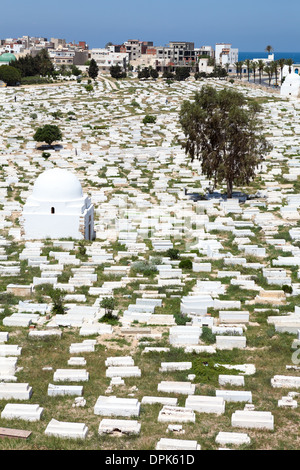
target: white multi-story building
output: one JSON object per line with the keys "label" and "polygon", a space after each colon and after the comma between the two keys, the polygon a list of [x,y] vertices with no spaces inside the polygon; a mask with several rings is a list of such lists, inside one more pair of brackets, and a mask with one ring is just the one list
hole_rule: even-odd
{"label": "white multi-story building", "polygon": [[231,44],[223,43],[217,43],[215,46],[215,59],[216,65],[219,65],[224,66],[227,64],[234,64],[239,61],[238,60],[238,49],[234,48],[231,47]]}
{"label": "white multi-story building", "polygon": [[94,59],[98,66],[100,72],[109,72],[111,66],[119,65],[123,69],[125,70],[129,60],[129,54],[125,52],[113,52],[109,49],[103,48],[94,48],[89,50],[90,59]]}

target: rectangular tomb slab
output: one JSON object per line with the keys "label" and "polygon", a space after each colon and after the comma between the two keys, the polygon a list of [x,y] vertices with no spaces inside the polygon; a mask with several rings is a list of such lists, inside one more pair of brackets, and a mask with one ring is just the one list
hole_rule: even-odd
{"label": "rectangular tomb slab", "polygon": [[89,379],[89,374],[86,370],[82,369],[57,369],[54,374],[53,376],[53,380],[56,381],[73,381],[77,382],[84,381],[88,381]]}
{"label": "rectangular tomb slab", "polygon": [[54,436],[62,438],[77,439],[85,439],[87,435],[88,431],[87,426],[83,423],[62,422],[52,419],[49,423],[44,433],[49,436]]}
{"label": "rectangular tomb slab", "polygon": [[223,445],[230,444],[235,445],[250,444],[250,437],[245,433],[225,432],[219,432],[217,436],[216,437],[216,443]]}
{"label": "rectangular tomb slab", "polygon": [[15,345],[1,344],[0,347],[0,357],[11,356],[20,356],[22,351],[22,347]]}
{"label": "rectangular tomb slab", "polygon": [[160,397],[144,396],[141,401],[142,404],[156,404],[158,403],[163,405],[167,405],[176,406],[177,404],[177,398],[167,397]]}
{"label": "rectangular tomb slab", "polygon": [[193,410],[183,407],[181,407],[165,405],[159,413],[158,420],[158,422],[173,422],[177,423],[184,422],[195,422],[195,414]]}
{"label": "rectangular tomb slab", "polygon": [[164,372],[180,370],[188,370],[192,368],[192,363],[190,362],[162,362],[159,370],[160,372]]}
{"label": "rectangular tomb slab", "polygon": [[32,387],[27,383],[0,383],[0,399],[4,399],[5,400],[9,399],[24,400],[29,400],[32,394]]}
{"label": "rectangular tomb slab", "polygon": [[186,408],[188,408],[201,413],[206,413],[223,414],[225,411],[225,400],[221,397],[216,397],[196,395],[190,395],[186,400],[185,404]]}
{"label": "rectangular tomb slab", "polygon": [[161,392],[178,394],[182,394],[189,395],[194,394],[196,386],[190,382],[162,381],[158,384],[157,390]]}
{"label": "rectangular tomb slab", "polygon": [[219,385],[227,385],[240,386],[244,386],[245,382],[244,377],[245,376],[220,374],[218,378]]}
{"label": "rectangular tomb slab", "polygon": [[194,440],[171,439],[165,438],[161,438],[158,442],[155,449],[158,450],[180,450],[178,451],[187,450],[192,451],[197,450],[201,450],[201,446]]}
{"label": "rectangular tomb slab", "polygon": [[108,396],[110,397],[103,396],[99,396],[96,403],[94,407],[94,413],[98,415],[107,416],[121,416],[126,417],[135,416],[139,416],[140,408],[140,404],[137,399],[133,398],[119,398],[115,396]]}
{"label": "rectangular tomb slab", "polygon": [[242,349],[246,347],[246,337],[244,336],[233,336],[219,335],[221,336],[216,336],[216,348],[220,350],[228,349],[229,350],[236,348]]}
{"label": "rectangular tomb slab", "polygon": [[216,397],[221,397],[227,402],[243,402],[252,403],[252,394],[250,391],[220,390],[216,390]]}
{"label": "rectangular tomb slab", "polygon": [[118,434],[131,435],[137,435],[140,433],[141,425],[138,421],[134,420],[129,420],[107,419],[103,419],[100,423],[98,430],[98,434],[113,434],[120,435]]}
{"label": "rectangular tomb slab", "polygon": [[130,356],[117,356],[115,357],[108,357],[105,362],[105,365],[108,367],[112,366],[113,367],[119,367],[130,366],[134,366],[134,361],[132,357]]}
{"label": "rectangular tomb slab", "polygon": [[78,385],[57,385],[49,384],[48,386],[48,390],[47,392],[48,396],[66,396],[64,395],[71,396],[82,396],[83,391],[83,387]]}
{"label": "rectangular tomb slab", "polygon": [[232,414],[231,423],[233,427],[239,427],[250,428],[274,430],[274,418],[271,412],[238,410]]}
{"label": "rectangular tomb slab", "polygon": [[107,368],[106,373],[106,377],[117,377],[115,376],[122,377],[140,377],[141,375],[141,370],[136,366],[124,366],[126,367],[118,366],[111,366]]}
{"label": "rectangular tomb slab", "polygon": [[39,421],[43,412],[43,408],[36,404],[7,404],[3,410],[1,414],[1,418],[8,419],[19,419],[29,421]]}
{"label": "rectangular tomb slab", "polygon": [[273,388],[299,388],[300,386],[300,377],[298,376],[291,376],[275,375],[271,380],[271,384]]}

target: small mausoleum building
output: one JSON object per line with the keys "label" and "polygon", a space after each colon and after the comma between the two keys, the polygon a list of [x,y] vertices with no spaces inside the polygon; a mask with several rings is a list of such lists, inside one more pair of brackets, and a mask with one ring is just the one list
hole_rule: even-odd
{"label": "small mausoleum building", "polygon": [[289,97],[289,96],[293,97],[298,98],[300,97],[300,77],[298,73],[292,72],[286,76],[284,81],[281,87],[281,96],[285,96]]}
{"label": "small mausoleum building", "polygon": [[23,237],[26,239],[41,239],[50,238],[54,239],[67,238],[91,240],[95,238],[94,231],[94,207],[89,197],[84,195],[81,184],[76,176],[72,172],[58,168],[45,171],[39,175],[34,184],[32,193],[28,198],[24,206],[22,215],[23,223]]}

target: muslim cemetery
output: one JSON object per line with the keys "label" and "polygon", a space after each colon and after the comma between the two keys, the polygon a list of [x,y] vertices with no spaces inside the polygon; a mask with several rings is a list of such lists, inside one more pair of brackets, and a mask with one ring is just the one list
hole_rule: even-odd
{"label": "muslim cemetery", "polygon": [[[282,96],[277,92],[216,79],[176,81],[126,79],[118,80],[99,76],[90,91],[76,81],[46,85],[7,87],[0,90],[1,231],[0,244],[0,448],[26,449],[131,450],[293,450],[299,447],[300,339],[300,101]],[[178,118],[181,105],[207,84],[217,90],[232,89],[260,104],[261,131],[272,147],[257,167],[249,185],[234,186],[232,198],[227,198],[225,181],[211,190],[213,182],[203,173],[200,161],[191,159],[182,146],[185,137]],[[44,124],[59,125],[63,138],[49,147],[33,139],[36,130]],[[155,117],[151,123],[144,119],[146,115]]]}

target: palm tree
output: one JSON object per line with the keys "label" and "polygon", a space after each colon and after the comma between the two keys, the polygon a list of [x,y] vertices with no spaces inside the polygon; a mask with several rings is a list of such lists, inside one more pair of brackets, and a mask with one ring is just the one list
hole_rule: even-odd
{"label": "palm tree", "polygon": [[272,71],[272,75],[274,72],[275,76],[275,87],[279,86],[278,85],[278,63],[275,61],[273,61],[270,66]]}
{"label": "palm tree", "polygon": [[238,78],[239,68],[239,62],[237,62],[235,63],[236,73],[236,78]]}
{"label": "palm tree", "polygon": [[248,81],[249,83],[250,79],[250,73],[251,61],[248,59],[246,59],[245,62],[246,68],[247,66]]}
{"label": "palm tree", "polygon": [[281,72],[281,85],[283,82],[283,68],[286,62],[287,61],[283,58],[281,58],[277,60],[277,62],[280,68]]}
{"label": "palm tree", "polygon": [[273,73],[273,70],[271,66],[268,65],[264,67],[264,71],[267,73],[269,80],[269,86],[270,86]]}
{"label": "palm tree", "polygon": [[253,72],[254,80],[254,84],[255,82],[256,72],[258,65],[256,61],[252,61],[251,66]]}
{"label": "palm tree", "polygon": [[239,64],[239,69],[240,75],[240,79],[242,79],[242,69],[244,62],[245,61],[240,61],[238,62]]}
{"label": "palm tree", "polygon": [[289,66],[289,72],[290,74],[292,70],[292,66],[294,62],[293,63],[293,59],[289,58],[290,59],[286,59],[285,64]]}
{"label": "palm tree", "polygon": [[264,69],[265,65],[263,60],[259,60],[258,62],[258,66],[260,81],[259,83],[261,84],[262,76]]}
{"label": "palm tree", "polygon": [[274,51],[274,49],[271,45],[267,45],[265,49],[266,53],[267,51],[268,53],[269,54]]}

